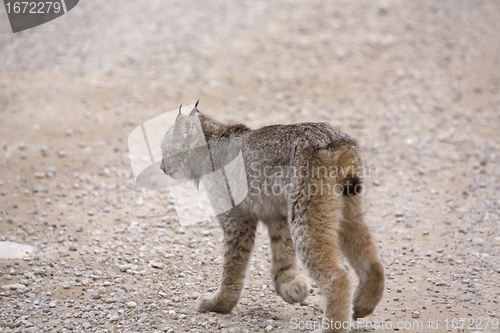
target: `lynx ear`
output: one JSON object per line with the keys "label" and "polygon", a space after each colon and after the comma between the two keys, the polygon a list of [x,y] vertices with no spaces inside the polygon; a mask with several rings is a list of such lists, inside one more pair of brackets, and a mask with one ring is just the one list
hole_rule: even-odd
{"label": "lynx ear", "polygon": [[198,116],[202,115],[197,108],[197,107],[199,103],[199,98],[197,102],[196,102],[195,106],[191,112],[190,112],[189,116]]}
{"label": "lynx ear", "polygon": [[193,121],[187,116],[180,114],[179,114],[176,119],[174,127],[174,132],[178,135],[182,136],[184,139],[188,139],[190,140],[195,138],[197,133],[196,127]]}

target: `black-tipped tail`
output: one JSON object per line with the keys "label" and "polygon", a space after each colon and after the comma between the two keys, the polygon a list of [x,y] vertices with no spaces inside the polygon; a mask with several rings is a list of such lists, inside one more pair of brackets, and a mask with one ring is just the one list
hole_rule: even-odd
{"label": "black-tipped tail", "polygon": [[358,195],[362,194],[364,190],[364,187],[361,181],[358,177],[349,177],[344,179],[343,186],[343,195],[349,196]]}

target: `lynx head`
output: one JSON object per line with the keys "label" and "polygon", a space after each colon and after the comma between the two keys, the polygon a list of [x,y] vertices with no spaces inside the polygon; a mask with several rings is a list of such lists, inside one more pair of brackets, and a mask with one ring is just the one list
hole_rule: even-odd
{"label": "lynx head", "polygon": [[197,109],[198,101],[194,108],[188,116],[181,114],[181,105],[179,108],[179,113],[172,128],[168,130],[161,142],[162,160],[160,167],[163,172],[175,179],[179,180],[191,178],[192,162],[190,158],[191,152],[203,136],[198,117],[201,113]]}

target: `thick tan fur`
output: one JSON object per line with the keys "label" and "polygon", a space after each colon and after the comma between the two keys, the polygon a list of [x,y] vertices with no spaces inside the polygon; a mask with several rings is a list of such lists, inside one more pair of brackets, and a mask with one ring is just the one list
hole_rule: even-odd
{"label": "thick tan fur", "polygon": [[[324,123],[269,126],[253,131],[242,125],[223,125],[199,113],[196,109],[188,116],[181,116],[162,142],[164,157],[162,168],[165,172],[178,178],[184,177],[193,179],[200,176],[190,165],[200,165],[200,157],[195,154],[183,155],[183,160],[174,161],[168,157],[176,147],[195,145],[201,129],[209,146],[225,142],[236,142],[241,149],[246,168],[249,193],[245,200],[231,210],[218,216],[224,235],[224,257],[222,278],[218,290],[213,294],[202,294],[197,301],[197,310],[201,312],[211,311],[222,313],[230,312],[237,305],[244,283],[245,274],[252,250],[258,221],[262,221],[268,228],[271,243],[272,259],[271,273],[276,292],[288,303],[300,302],[307,297],[309,286],[307,279],[298,273],[296,258],[297,254],[312,277],[320,287],[325,299],[324,321],[345,323],[371,314],[382,297],[384,286],[384,271],[368,228],[363,219],[362,200],[362,177],[359,173],[362,163],[358,146],[350,137]],[[341,264],[341,253],[345,256],[359,277],[359,284],[352,296],[350,279]],[[323,332],[348,332],[345,328],[323,327]],[[266,191],[266,187],[286,189],[280,192]],[[333,173],[328,173],[324,170],[337,170]],[[194,124],[202,124],[198,129]]]}

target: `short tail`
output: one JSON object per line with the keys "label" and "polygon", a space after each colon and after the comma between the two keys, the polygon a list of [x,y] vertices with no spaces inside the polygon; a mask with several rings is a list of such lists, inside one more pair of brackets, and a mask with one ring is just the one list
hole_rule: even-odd
{"label": "short tail", "polygon": [[343,191],[342,194],[348,196],[358,195],[362,194],[364,190],[363,179],[363,165],[357,148],[351,147],[342,149],[335,153],[338,171],[338,182],[342,187]]}

